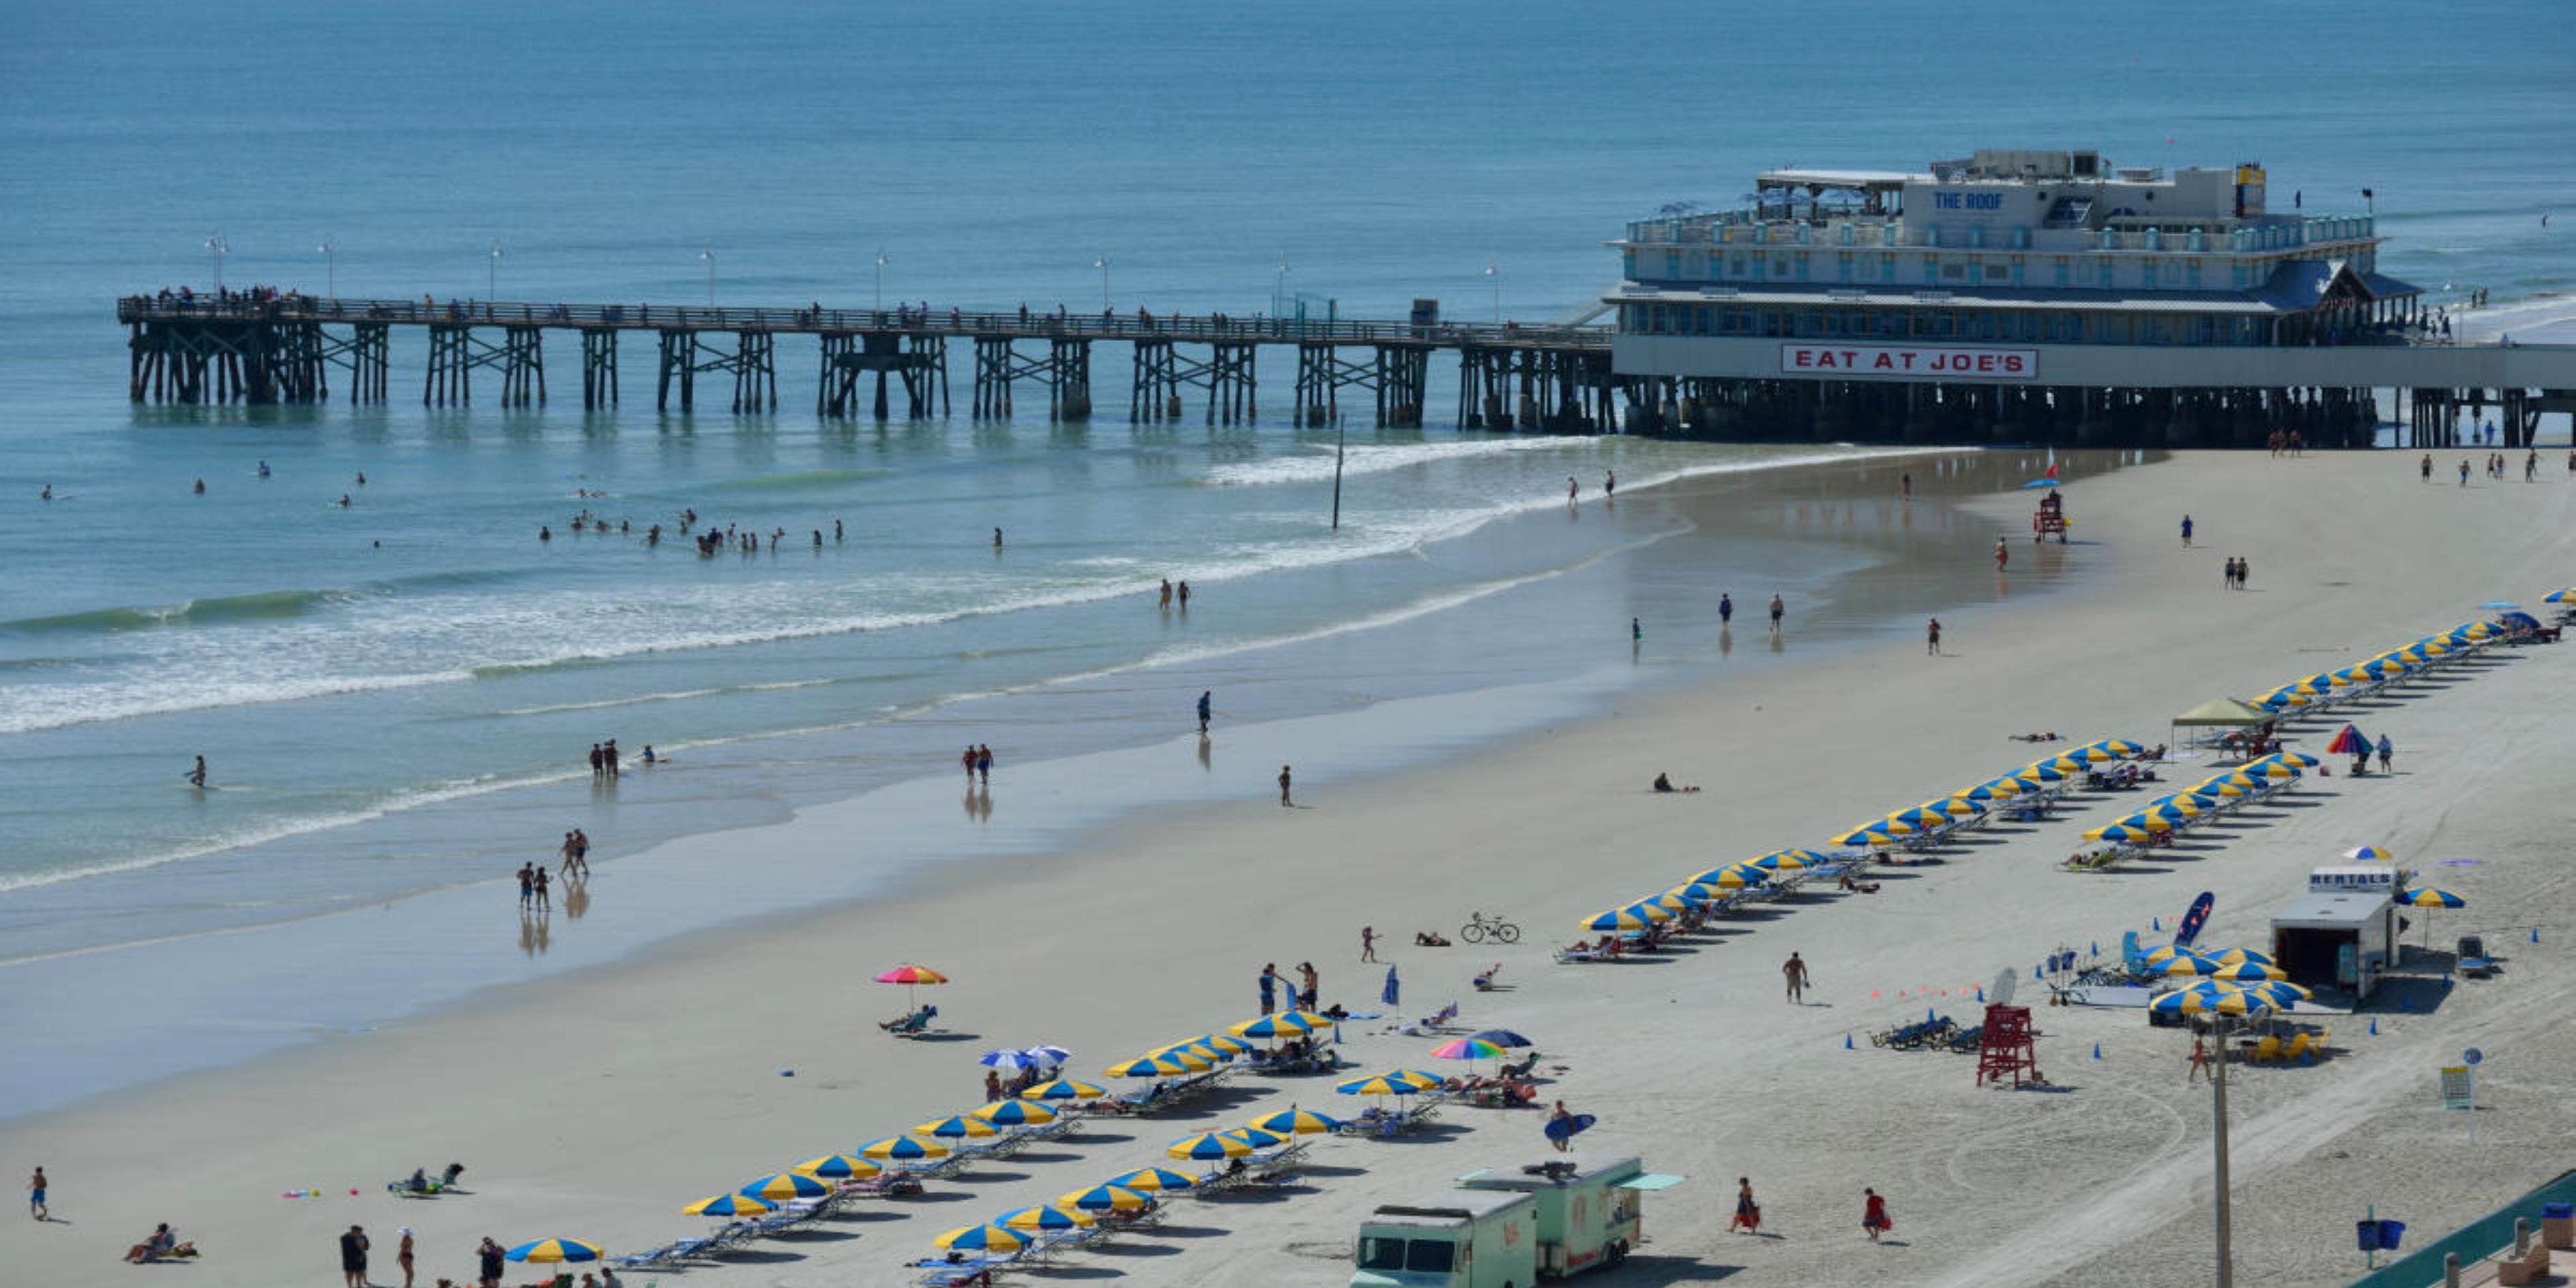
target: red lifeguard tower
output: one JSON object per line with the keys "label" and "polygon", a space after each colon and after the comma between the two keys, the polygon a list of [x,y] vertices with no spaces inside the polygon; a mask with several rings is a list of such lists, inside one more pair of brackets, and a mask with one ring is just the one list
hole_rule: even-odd
{"label": "red lifeguard tower", "polygon": [[2068,526],[2060,493],[2053,487],[2041,501],[2033,519],[2034,544],[2040,544],[2049,534],[2054,534],[2062,545],[2066,543]]}
{"label": "red lifeguard tower", "polygon": [[2042,1035],[2031,1027],[2031,1008],[1996,1003],[1987,1007],[1980,1040],[1977,1082],[1982,1087],[1991,1079],[2000,1083],[2008,1074],[2014,1087],[2021,1087],[2026,1079],[2034,1085],[2047,1085],[2036,1064],[2035,1039]]}

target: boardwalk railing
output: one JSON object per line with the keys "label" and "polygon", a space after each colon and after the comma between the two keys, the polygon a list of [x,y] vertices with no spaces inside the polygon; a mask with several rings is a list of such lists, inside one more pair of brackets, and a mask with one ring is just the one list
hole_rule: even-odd
{"label": "boardwalk railing", "polygon": [[273,299],[131,296],[118,300],[117,317],[122,323],[234,321],[401,324],[440,327],[498,326],[623,331],[708,331],[828,334],[880,332],[961,337],[1266,343],[1397,344],[1446,348],[1525,347],[1609,351],[1613,333],[1604,327],[1340,320],[1105,312],[1089,313],[994,312],[911,308],[867,309],[738,307],[316,298],[284,294]]}

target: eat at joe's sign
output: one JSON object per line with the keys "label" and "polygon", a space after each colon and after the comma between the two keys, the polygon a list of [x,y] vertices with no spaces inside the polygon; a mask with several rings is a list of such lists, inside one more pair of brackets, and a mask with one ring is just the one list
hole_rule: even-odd
{"label": "eat at joe's sign", "polygon": [[2033,350],[2019,349],[1786,344],[1780,349],[1783,373],[1805,375],[1851,374],[1868,376],[2027,381],[2037,378],[2038,354]]}

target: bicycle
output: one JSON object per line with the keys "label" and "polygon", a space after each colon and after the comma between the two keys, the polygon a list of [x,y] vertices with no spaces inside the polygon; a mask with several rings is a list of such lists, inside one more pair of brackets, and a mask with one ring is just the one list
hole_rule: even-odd
{"label": "bicycle", "polygon": [[1481,943],[1490,935],[1496,942],[1507,945],[1517,943],[1520,937],[1520,927],[1500,918],[1487,918],[1479,911],[1471,912],[1471,920],[1461,927],[1460,939],[1467,944]]}

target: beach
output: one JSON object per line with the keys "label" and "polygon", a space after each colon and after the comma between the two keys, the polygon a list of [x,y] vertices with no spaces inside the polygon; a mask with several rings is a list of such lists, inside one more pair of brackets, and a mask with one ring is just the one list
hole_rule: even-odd
{"label": "beach", "polygon": [[[2094,794],[2049,823],[1991,829],[1923,864],[1879,869],[1877,895],[1807,894],[1645,962],[1553,966],[1579,919],[1725,862],[1803,844],[2030,761],[2021,731],[2162,743],[2171,713],[2360,659],[2566,583],[2570,479],[2419,484],[2410,457],[2189,455],[2087,476],[2066,490],[2077,543],[2036,549],[2016,534],[2001,578],[1968,523],[1925,546],[1945,562],[1944,657],[1925,657],[1917,617],[1867,613],[1923,570],[1892,561],[1838,586],[1839,639],[1794,614],[1776,651],[1759,619],[1760,587],[1731,586],[1741,620],[1709,651],[1716,591],[1679,566],[1625,579],[1603,613],[1654,621],[1640,645],[1604,629],[1605,666],[1650,665],[1665,648],[1702,651],[1687,682],[1482,687],[1219,728],[1204,766],[1194,737],[1005,768],[1003,809],[1062,825],[1051,846],[920,867],[868,900],[790,909],[354,1032],[9,1121],[10,1158],[48,1167],[62,1224],[0,1223],[0,1260],[39,1282],[90,1281],[161,1220],[208,1252],[194,1273],[218,1283],[300,1282],[321,1272],[340,1228],[368,1226],[384,1283],[396,1225],[420,1232],[422,1282],[471,1277],[474,1243],[572,1236],[632,1252],[698,1229],[680,1206],[780,1168],[974,1106],[982,1049],[1053,1042],[1075,1049],[1070,1075],[1250,1017],[1262,963],[1316,963],[1324,1001],[1373,1012],[1385,968],[1355,962],[1364,924],[1405,982],[1399,1011],[1344,1027],[1340,1053],[1366,1070],[1431,1065],[1428,1040],[1384,1031],[1456,997],[1462,1025],[1510,1027],[1537,1040],[1543,1097],[1600,1119],[1583,1143],[1692,1180],[1646,1201],[1647,1246],[1597,1284],[1808,1283],[1867,1258],[1887,1282],[2156,1284],[2199,1279],[2208,1267],[2208,1094],[2184,1085],[2186,1040],[2128,1010],[2037,1009],[2050,1092],[1978,1090],[1967,1059],[1872,1048],[1866,1035],[1932,1009],[1958,1015],[1997,971],[2177,918],[2200,890],[2218,896],[2207,940],[2262,946],[2269,912],[2345,848],[2380,844],[2435,873],[2470,904],[2435,921],[2433,942],[2475,932],[2511,959],[2500,979],[2419,992],[2438,1006],[2339,1019],[2324,1063],[2234,1072],[2237,1271],[2251,1283],[2338,1283],[2360,1271],[2349,1233],[2367,1203],[2437,1233],[2565,1169],[2552,1147],[2576,1042],[2547,1022],[2576,986],[2559,953],[2576,900],[2553,867],[2552,772],[2576,739],[2552,708],[2571,654],[2539,646],[2456,667],[2355,718],[2399,747],[2394,776],[2323,777],[2181,850],[2109,875],[2059,871],[2079,835],[2137,802]],[[1359,1216],[1472,1171],[1536,1158],[1541,1114],[1451,1107],[1445,1133],[1401,1142],[1323,1139],[1299,1183],[1249,1201],[1184,1202],[1164,1228],[1060,1264],[1135,1285],[1341,1283]],[[1350,1113],[1327,1079],[1235,1078],[1249,1092],[1171,1117],[1110,1120],[720,1265],[660,1277],[713,1284],[891,1282],[939,1233],[1160,1162],[1168,1139],[1290,1107]],[[704,898],[867,846],[875,806],[864,796],[602,866],[596,900]],[[876,1030],[905,1000],[869,977],[907,960],[941,969],[941,1041],[901,1042]],[[2471,1045],[2487,1053],[2476,1146],[2439,1106],[2434,1072]],[[442,950],[395,904],[368,931],[368,958],[436,972]],[[1413,947],[1481,909],[1525,926],[1515,947]],[[1107,782],[1171,785],[1168,806],[1093,819],[1081,804]],[[1944,499],[1997,534],[2026,532],[2030,492]],[[384,1182],[455,1158],[471,1195],[405,1202]],[[1487,707],[1536,723],[1445,748],[1410,745]],[[1763,1196],[1765,1237],[1723,1233],[1738,1175]],[[1863,1185],[1890,1198],[1895,1236],[1868,1248],[1857,1225]],[[1780,999],[1780,964],[1794,949],[1815,975],[1804,1007]],[[1698,480],[1620,502],[1689,511]],[[1280,809],[1267,779],[1293,763],[1300,809]],[[2221,589],[2226,556],[2251,560],[2250,589]],[[1499,961],[1504,992],[1473,993],[1467,979]],[[1393,767],[1353,748],[1402,746],[1415,758]],[[1702,793],[1653,796],[1659,770]],[[2334,725],[2295,732],[2313,753]]]}

